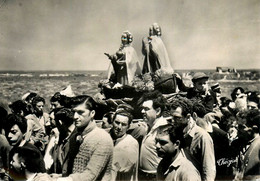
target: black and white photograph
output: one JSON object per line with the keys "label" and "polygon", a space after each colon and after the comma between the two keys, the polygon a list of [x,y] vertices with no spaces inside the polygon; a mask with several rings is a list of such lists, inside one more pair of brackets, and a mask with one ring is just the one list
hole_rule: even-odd
{"label": "black and white photograph", "polygon": [[260,0],[76,0],[0,0],[0,181],[7,181],[201,181],[236,181],[260,179],[260,20]]}

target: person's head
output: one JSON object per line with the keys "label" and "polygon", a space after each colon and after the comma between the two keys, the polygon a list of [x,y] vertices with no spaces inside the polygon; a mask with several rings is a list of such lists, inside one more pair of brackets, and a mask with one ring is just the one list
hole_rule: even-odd
{"label": "person's head", "polygon": [[220,99],[221,93],[221,89],[219,83],[215,83],[215,84],[211,86],[211,90],[216,94],[217,101],[219,105],[221,103]]}
{"label": "person's head", "polygon": [[246,111],[245,118],[246,118],[246,122],[243,128],[244,128],[244,130],[247,134],[249,138],[249,139],[253,139],[255,135],[260,133],[260,111],[256,109],[252,109],[254,110],[250,110]]}
{"label": "person's head", "polygon": [[102,128],[104,129],[113,127],[112,126],[112,124],[114,112],[107,112],[109,113],[105,113],[102,119]]}
{"label": "person's head", "polygon": [[207,113],[204,105],[200,102],[196,100],[192,102],[193,108],[192,106],[193,112],[193,114],[192,115],[194,119],[195,120],[197,125],[205,129],[207,129],[208,124],[206,120],[205,121],[204,117],[206,114]]}
{"label": "person's head", "polygon": [[218,95],[222,94],[221,93],[221,89],[219,83],[215,83],[215,84],[211,86],[211,90],[214,92]]}
{"label": "person's head", "polygon": [[187,127],[193,120],[192,118],[193,108],[192,102],[188,99],[183,97],[179,97],[179,98],[174,99],[170,105],[169,104],[170,112],[170,113],[173,119],[174,124],[181,126],[183,128]]}
{"label": "person's head", "polygon": [[71,108],[71,99],[73,98],[69,97],[65,96],[67,95],[63,95],[59,92],[57,92],[51,97],[50,101],[51,107],[51,109],[55,109],[64,107]]}
{"label": "person's head", "polygon": [[21,142],[22,141],[27,130],[27,122],[25,118],[21,116],[14,114],[9,114],[6,118],[5,125],[4,125],[6,136],[10,144],[10,145],[14,146],[18,146]]}
{"label": "person's head", "polygon": [[128,31],[124,31],[122,34],[121,39],[121,41],[123,45],[130,44],[132,43],[133,39],[133,38],[132,34]]}
{"label": "person's head", "polygon": [[32,104],[32,100],[35,99],[33,98],[37,96],[37,93],[32,92],[28,93],[28,96],[27,93],[23,100],[26,102],[24,103],[31,104]]}
{"label": "person's head", "polygon": [[155,91],[153,92],[145,93],[141,98],[138,103],[142,103],[141,109],[142,108],[141,112],[143,116],[144,121],[145,121],[151,126],[155,120],[157,118],[161,116],[165,108],[166,101],[165,99],[159,91]]}
{"label": "person's head", "polygon": [[247,99],[247,109],[259,109],[260,105],[259,97],[259,93],[257,92],[250,92],[250,94],[248,94]]}
{"label": "person's head", "polygon": [[16,147],[11,150],[10,155],[11,161],[10,159],[10,164],[14,179],[18,179],[22,177],[26,177],[25,172],[34,173],[42,173],[46,172],[44,161],[42,156],[39,150],[38,149],[31,146],[24,146],[20,147]]}
{"label": "person's head", "polygon": [[12,113],[17,114],[23,116],[25,116],[29,113],[27,104],[23,101],[22,100],[18,100],[9,105],[10,110],[11,108]]}
{"label": "person's head", "polygon": [[208,83],[207,83],[209,78],[205,73],[201,72],[196,72],[193,77],[192,79],[193,85],[196,90],[200,92],[203,92],[207,90],[208,88]]}
{"label": "person's head", "polygon": [[194,117],[195,113],[197,117],[202,118],[206,115],[207,112],[205,106],[201,103],[203,102],[200,102],[196,100],[192,102],[193,108],[192,106],[193,112],[193,117]]}
{"label": "person's head", "polygon": [[168,157],[172,158],[173,157],[177,154],[181,147],[182,146],[181,143],[183,139],[183,134],[181,129],[180,128],[170,124],[168,125],[162,126],[160,127],[155,139],[156,141],[156,150],[159,157]]}
{"label": "person's head", "polygon": [[157,24],[159,23],[153,23],[151,27],[149,29],[149,35],[151,36],[156,35],[157,36],[161,36],[162,34],[161,27]]}
{"label": "person's head", "polygon": [[68,129],[74,122],[74,113],[71,109],[67,108],[62,108],[60,109],[56,109],[54,112],[54,116],[55,124],[57,127],[60,133],[62,138],[63,138],[67,137],[68,133]]}
{"label": "person's head", "polygon": [[52,96],[50,100],[51,108],[52,109],[60,108],[64,106],[61,105],[62,94],[61,96],[60,92],[55,93],[53,96]]}
{"label": "person's head", "polygon": [[74,114],[75,126],[79,128],[83,128],[83,129],[88,126],[89,122],[93,120],[95,115],[96,105],[96,104],[92,97],[85,95],[81,95],[79,96],[75,96],[77,97],[73,98],[73,103],[74,107],[73,108]]}
{"label": "person's head", "polygon": [[232,101],[232,100],[227,97],[221,97],[220,100],[221,101],[220,104],[220,108],[227,108]]}
{"label": "person's head", "polygon": [[116,109],[117,110],[124,110],[130,113],[131,113],[135,110],[134,109],[131,105],[124,103],[123,104],[119,104]]}
{"label": "person's head", "polygon": [[131,113],[128,112],[124,110],[119,110],[115,112],[113,119],[112,126],[113,126],[112,129],[113,135],[117,138],[119,138],[125,135],[131,123],[133,118],[131,114]]}
{"label": "person's head", "polygon": [[243,88],[241,87],[238,87],[234,88],[231,94],[231,97],[234,102],[239,95],[244,93],[245,92]]}
{"label": "person's head", "polygon": [[37,96],[33,98],[32,103],[33,108],[36,114],[41,114],[39,115],[43,114],[43,110],[45,103],[45,99],[39,96]]}

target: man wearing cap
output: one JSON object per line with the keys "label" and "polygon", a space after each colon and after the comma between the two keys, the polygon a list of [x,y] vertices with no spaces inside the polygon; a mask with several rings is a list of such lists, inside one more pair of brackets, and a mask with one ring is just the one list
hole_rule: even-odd
{"label": "man wearing cap", "polygon": [[200,101],[204,104],[205,107],[207,112],[212,112],[215,104],[217,103],[216,96],[216,94],[210,89],[209,88],[207,82],[209,78],[205,73],[201,72],[196,72],[193,77],[192,79],[193,85],[195,87],[189,88],[187,90],[187,98],[192,99],[196,99]]}
{"label": "man wearing cap", "polygon": [[220,101],[221,95],[221,89],[219,83],[217,83],[211,86],[211,90],[216,94],[217,105],[220,105],[221,103],[221,99]]}

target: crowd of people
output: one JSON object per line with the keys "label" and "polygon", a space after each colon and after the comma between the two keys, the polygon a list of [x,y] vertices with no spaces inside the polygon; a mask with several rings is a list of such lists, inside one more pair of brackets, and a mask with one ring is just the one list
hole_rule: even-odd
{"label": "crowd of people", "polygon": [[[176,75],[176,83],[179,91],[171,94],[164,94],[158,90],[144,91],[133,101],[125,92],[125,98],[116,100],[103,96],[76,95],[70,92],[63,91],[55,93],[48,101],[36,93],[32,92],[26,94],[19,100],[13,102],[9,105],[10,111],[0,107],[0,171],[1,180],[9,181],[16,180],[43,181],[86,181],[101,180],[112,181],[119,180],[126,181],[169,180],[176,181],[183,180],[188,181],[201,180],[205,181],[222,180],[253,180],[260,179],[260,104],[259,100],[260,96],[259,91],[246,91],[241,87],[236,87],[228,98],[221,95],[221,88],[219,84],[208,86],[208,76],[202,72],[196,72],[192,79],[193,87],[187,87],[180,76]],[[122,45],[114,55],[106,54],[110,59],[115,71],[111,80],[124,85],[129,85],[135,74],[154,72],[161,69],[169,74],[173,74],[173,70],[169,65],[169,59],[164,46],[160,38],[161,32],[160,27],[155,23],[150,29],[150,37],[143,39],[144,64],[142,70],[135,57],[135,51],[127,45],[132,42],[131,32],[125,31],[122,36]],[[47,105],[50,101],[50,112],[45,112]]]}
{"label": "crowd of people", "polygon": [[[1,180],[83,180],[216,180],[238,180],[259,178],[260,172],[260,140],[259,133],[260,127],[259,92],[253,91],[246,91],[241,87],[235,88],[231,94],[231,98],[221,97],[221,87],[217,84],[206,90],[208,76],[202,72],[194,73],[193,80],[194,86],[189,88],[180,83],[180,89],[187,94],[166,95],[156,90],[144,93],[139,99],[136,105],[130,105],[123,101],[111,107],[107,107],[105,114],[101,105],[94,100],[91,96],[81,95],[70,97],[57,92],[50,98],[51,108],[50,113],[43,112],[46,100],[35,93],[29,94],[9,105],[11,114],[1,106],[1,132],[0,136],[1,142],[0,151]],[[141,110],[142,119],[136,119],[132,114],[135,109]],[[101,121],[95,119],[101,108],[103,112]]]}

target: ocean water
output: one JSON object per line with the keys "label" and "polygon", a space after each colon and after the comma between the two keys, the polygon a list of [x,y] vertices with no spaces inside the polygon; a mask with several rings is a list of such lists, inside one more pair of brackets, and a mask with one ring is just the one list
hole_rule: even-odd
{"label": "ocean water", "polygon": [[98,92],[98,84],[100,80],[106,78],[106,71],[0,71],[0,100],[3,102],[12,102],[21,98],[25,93],[30,92],[34,92],[38,94],[48,100],[55,93],[64,89],[69,85],[71,85],[74,93],[78,95],[83,94],[93,95]]}
{"label": "ocean water", "polygon": [[[100,91],[98,88],[98,84],[101,79],[107,78],[106,71],[0,71],[0,105],[6,105],[9,103],[19,99],[27,92],[34,92],[41,96],[47,100],[46,103],[50,99],[53,94],[65,88],[71,84],[73,92],[77,95],[86,94],[92,96]],[[208,74],[210,77],[209,85],[219,82],[222,92],[222,96],[230,97],[230,93],[235,87],[240,86],[247,90],[255,91],[260,90],[259,70],[240,70],[240,77],[231,78],[226,75],[217,75],[217,79],[216,77],[215,70],[177,70],[176,72],[183,76],[190,77],[193,73],[198,71],[202,71]]]}

